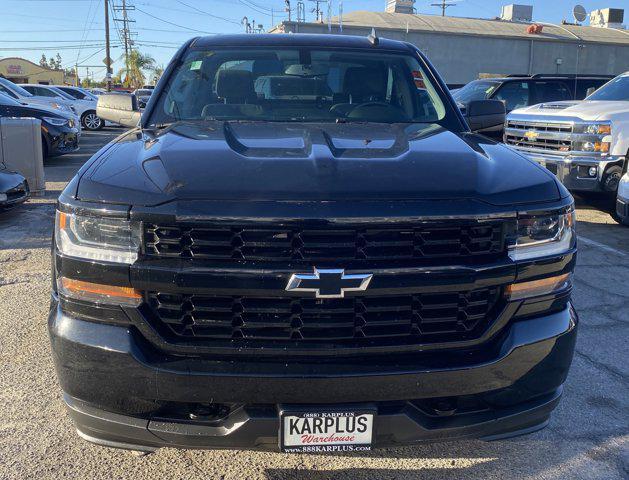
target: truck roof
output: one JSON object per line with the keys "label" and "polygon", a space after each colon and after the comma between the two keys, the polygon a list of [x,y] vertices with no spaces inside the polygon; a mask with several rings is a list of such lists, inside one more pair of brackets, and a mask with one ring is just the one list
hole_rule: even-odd
{"label": "truck roof", "polygon": [[393,50],[407,52],[411,49],[410,45],[404,42],[381,38],[375,45],[365,36],[359,36],[324,34],[227,34],[221,35],[198,37],[192,41],[189,48],[206,48],[228,46],[244,46],[249,47],[253,46],[294,47],[306,46],[311,47],[335,47]]}

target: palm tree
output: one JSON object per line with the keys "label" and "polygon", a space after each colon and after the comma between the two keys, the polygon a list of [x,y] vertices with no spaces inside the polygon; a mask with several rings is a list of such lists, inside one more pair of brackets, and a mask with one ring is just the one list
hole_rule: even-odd
{"label": "palm tree", "polygon": [[155,62],[154,58],[148,54],[144,54],[135,49],[130,52],[128,60],[128,64],[123,70],[125,74],[124,84],[128,87],[141,88],[145,81],[144,70],[149,70],[153,69]]}
{"label": "palm tree", "polygon": [[164,70],[164,68],[163,64],[159,64],[161,65],[156,65],[153,69],[153,75],[155,83],[157,83],[163,74]]}

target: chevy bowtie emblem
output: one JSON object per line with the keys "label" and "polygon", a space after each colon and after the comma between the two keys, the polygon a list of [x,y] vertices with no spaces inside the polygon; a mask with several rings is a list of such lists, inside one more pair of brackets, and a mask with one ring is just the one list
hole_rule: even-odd
{"label": "chevy bowtie emblem", "polygon": [[345,293],[349,291],[364,291],[368,286],[372,278],[373,274],[345,274],[343,269],[319,269],[315,268],[313,274],[293,274],[290,278],[286,287],[286,291],[314,292],[317,298],[343,298]]}
{"label": "chevy bowtie emblem", "polygon": [[529,130],[524,133],[525,138],[526,138],[531,141],[538,139],[539,133],[533,130]]}

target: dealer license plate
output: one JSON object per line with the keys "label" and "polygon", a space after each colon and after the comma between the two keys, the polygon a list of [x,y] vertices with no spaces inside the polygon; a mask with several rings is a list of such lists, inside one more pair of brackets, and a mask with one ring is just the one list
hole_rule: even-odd
{"label": "dealer license plate", "polygon": [[298,412],[289,410],[280,412],[280,449],[284,452],[296,452],[321,453],[332,452],[365,451],[371,449],[375,410],[345,411],[327,410],[321,411],[315,410]]}

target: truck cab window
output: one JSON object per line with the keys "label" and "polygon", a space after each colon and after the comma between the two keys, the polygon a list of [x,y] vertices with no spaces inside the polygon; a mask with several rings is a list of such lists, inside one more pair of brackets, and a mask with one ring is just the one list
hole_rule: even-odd
{"label": "truck cab window", "polygon": [[504,102],[507,111],[511,111],[515,109],[530,105],[530,91],[528,82],[508,82],[501,87],[493,98]]}

